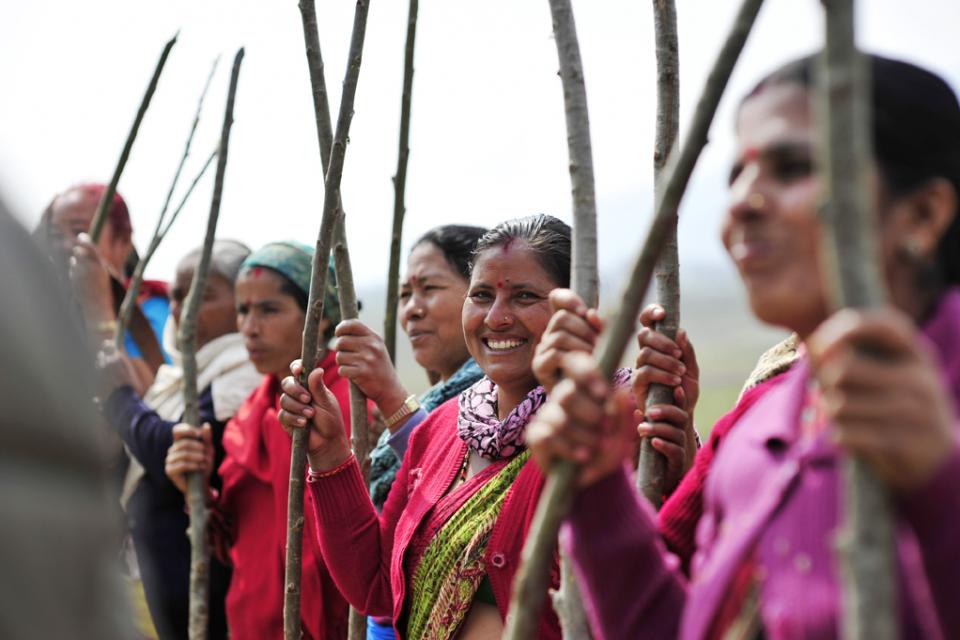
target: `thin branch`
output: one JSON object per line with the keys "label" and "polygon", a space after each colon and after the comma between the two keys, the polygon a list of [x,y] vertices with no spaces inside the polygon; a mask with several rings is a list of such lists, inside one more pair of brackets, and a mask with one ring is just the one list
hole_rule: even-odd
{"label": "thin branch", "polygon": [[[885,304],[886,295],[881,274],[874,205],[871,194],[869,172],[871,150],[870,71],[866,59],[856,48],[854,33],[854,4],[852,0],[832,0],[826,3],[826,38],[819,78],[819,98],[817,105],[823,120],[821,125],[820,162],[824,168],[825,198],[822,214],[830,242],[825,253],[826,269],[837,307],[877,308]],[[890,640],[897,637],[894,536],[892,509],[887,493],[863,460],[846,458],[843,467],[846,520],[836,543],[842,574],[843,637],[850,640]]]}
{"label": "thin branch", "polygon": [[[129,325],[144,277],[146,268],[183,205],[175,211],[166,227],[163,226],[174,193],[191,148],[192,143],[199,121],[204,100],[217,67],[219,60],[219,55],[213,64],[202,91],[183,152],[165,199],[147,250],[141,258],[136,267],[131,281],[120,307],[115,340],[117,349],[122,349],[124,343],[126,329]],[[199,175],[203,175],[210,161],[209,159]],[[193,185],[187,193],[188,197]]]}
{"label": "thin branch", "polygon": [[407,168],[409,153],[409,133],[411,110],[412,87],[414,70],[414,55],[418,8],[418,0],[410,0],[409,7],[405,49],[404,70],[397,168],[393,181],[395,191],[394,210],[389,259],[386,306],[384,325],[384,340],[391,362],[396,363],[397,310],[399,291],[399,277],[402,230],[405,213],[405,191]]}
{"label": "thin branch", "polygon": [[[679,130],[679,65],[676,8],[673,0],[653,0],[657,75],[657,106],[654,156],[655,200],[662,186],[661,179],[666,162],[675,144]],[[657,326],[657,330],[672,339],[676,338],[680,315],[680,297],[677,231],[677,210],[671,211],[672,223],[655,269],[657,299],[665,311],[665,317]],[[663,499],[666,472],[666,458],[654,450],[649,437],[641,440],[636,480],[640,491],[658,509]],[[674,404],[673,388],[655,383],[648,392],[646,406]]]}
{"label": "thin branch", "polygon": [[[761,6],[763,0],[743,0],[732,28],[713,66],[696,109],[688,136],[676,153],[672,154],[664,171],[663,188],[656,200],[655,213],[642,248],[637,256],[617,313],[605,332],[599,353],[600,370],[609,378],[613,375],[634,330],[637,316],[663,242],[671,227],[671,213],[677,209],[698,157],[706,143],[708,131],[729,78]],[[534,624],[546,588],[547,570],[562,519],[570,509],[574,495],[573,488],[578,469],[573,463],[558,462],[548,474],[524,548],[514,587],[514,602],[523,608],[511,607],[514,617],[524,615],[526,625]],[[536,627],[518,628],[516,620],[511,634],[504,637],[516,640],[532,636],[532,631],[526,634],[517,632]]]}
{"label": "thin branch", "polygon": [[[331,146],[325,178],[324,206],[314,256],[307,315],[304,328],[302,358],[304,368],[302,382],[306,385],[306,377],[316,366],[319,353],[320,323],[322,316],[328,263],[340,198],[339,193],[359,74],[369,6],[369,0],[357,0],[347,67],[335,134]],[[299,640],[301,626],[300,607],[304,488],[306,465],[306,442],[308,434],[306,429],[295,431],[292,440],[291,463],[288,497],[288,515],[284,607],[284,637],[288,640]],[[301,0],[300,7],[304,23],[305,38],[309,65],[311,38],[306,22],[311,15],[315,32],[316,18],[312,0]],[[318,131],[323,127],[318,116]],[[319,44],[315,52],[319,58]],[[315,72],[311,68],[311,79]]]}
{"label": "thin branch", "polygon": [[178,33],[166,43],[158,61],[141,103],[110,181],[105,190],[92,220],[90,228],[90,236],[95,245],[98,242],[121,175],[124,169],[140,126],[154,94],[162,71],[171,50],[177,40]]}
{"label": "thin branch", "polygon": [[[206,285],[220,208],[239,72],[244,53],[241,47],[234,59],[218,154],[218,163],[210,211],[203,248],[192,281],[181,316],[178,336],[183,366],[184,422],[200,427],[199,402],[197,384],[196,339],[198,313]],[[190,523],[188,532],[191,544],[191,561],[188,633],[191,640],[206,639],[208,625],[209,555],[207,536],[206,480],[202,473],[191,473],[188,477],[187,501],[190,511]]]}

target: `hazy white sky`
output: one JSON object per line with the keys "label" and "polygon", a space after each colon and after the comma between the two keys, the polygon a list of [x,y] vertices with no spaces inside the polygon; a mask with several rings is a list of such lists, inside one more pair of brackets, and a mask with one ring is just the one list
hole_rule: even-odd
{"label": "hazy white sky", "polygon": [[[108,179],[162,45],[177,29],[181,31],[119,187],[130,206],[139,247],[147,241],[182,149],[196,100],[214,56],[224,54],[186,172],[197,169],[219,136],[230,61],[237,46],[245,46],[219,232],[254,246],[283,238],[314,242],[322,203],[322,184],[299,14],[295,0],[175,0],[162,2],[33,0],[4,2],[0,14],[0,192],[30,227],[52,196],[74,182]],[[571,218],[562,97],[547,0],[487,0],[480,2],[420,0],[405,244],[433,225],[452,222],[492,225],[507,218],[540,211]],[[654,65],[650,0],[574,0],[588,93],[597,184],[602,268],[609,273],[626,261],[640,241],[651,210],[651,156],[654,115]],[[380,282],[385,277],[395,169],[407,1],[373,0],[342,190],[358,285]],[[732,107],[763,73],[820,44],[821,12],[818,0],[768,0],[733,78],[680,216],[681,261],[727,267],[716,235],[725,200],[724,178],[732,147]],[[918,61],[946,75],[955,87],[960,86],[960,50],[956,43],[960,4],[957,0],[863,0],[860,4],[859,39],[868,48]],[[738,4],[733,0],[678,0],[684,125]],[[321,40],[334,112],[339,99],[354,2],[317,0]],[[153,277],[170,278],[176,259],[201,241],[213,182],[209,178],[201,185],[151,266]]]}

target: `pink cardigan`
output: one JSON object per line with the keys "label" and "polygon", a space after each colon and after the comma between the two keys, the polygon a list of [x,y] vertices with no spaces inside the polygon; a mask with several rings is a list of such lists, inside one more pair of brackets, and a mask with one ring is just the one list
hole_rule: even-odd
{"label": "pink cardigan", "polygon": [[[324,524],[315,530],[323,556],[337,586],[352,605],[365,615],[392,616],[398,635],[402,638],[401,618],[405,612],[405,603],[414,568],[405,556],[414,533],[452,483],[466,454],[466,443],[457,436],[458,398],[453,398],[434,410],[412,435],[399,472],[379,519],[355,461],[342,473],[308,482],[317,516],[315,522]],[[533,460],[527,462],[516,478],[494,527],[484,556],[488,574],[501,618],[506,618],[513,578],[518,567],[522,547],[544,480]],[[559,624],[545,593],[543,610],[537,634],[537,638],[560,638]],[[559,584],[559,571],[555,562],[552,577],[552,587]]]}

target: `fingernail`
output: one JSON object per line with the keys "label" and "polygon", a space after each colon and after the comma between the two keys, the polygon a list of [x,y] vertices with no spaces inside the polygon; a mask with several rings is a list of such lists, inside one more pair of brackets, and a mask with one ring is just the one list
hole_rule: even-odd
{"label": "fingernail", "polygon": [[306,420],[303,418],[298,418],[297,417],[296,422],[299,426],[305,426],[306,424]]}
{"label": "fingernail", "polygon": [[674,385],[679,385],[682,381],[682,379],[678,376],[671,376],[671,379]]}
{"label": "fingernail", "polygon": [[678,373],[681,375],[685,373],[686,372],[686,368],[681,362],[678,367]]}
{"label": "fingernail", "polygon": [[674,358],[680,358],[682,355],[682,351],[678,348],[673,351]]}
{"label": "fingernail", "polygon": [[300,397],[301,402],[305,402],[305,403],[310,401],[310,396],[306,394],[302,394]]}
{"label": "fingernail", "polygon": [[654,418],[658,418],[662,416],[662,410],[657,408],[652,408],[647,410],[647,413],[649,417]]}
{"label": "fingernail", "polygon": [[309,417],[313,417],[315,415],[315,411],[312,408],[308,407],[306,408],[305,408],[303,412],[305,416]]}

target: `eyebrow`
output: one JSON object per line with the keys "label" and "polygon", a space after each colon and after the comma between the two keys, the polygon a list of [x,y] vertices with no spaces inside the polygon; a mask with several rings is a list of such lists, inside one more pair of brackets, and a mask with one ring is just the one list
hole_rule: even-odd
{"label": "eyebrow", "polygon": [[[813,151],[811,143],[806,141],[792,140],[783,141],[775,143],[763,148],[758,154],[760,158],[766,161],[777,158],[797,156],[811,156]],[[733,183],[743,166],[742,158],[738,155],[733,164],[728,176],[728,185]]]}
{"label": "eyebrow", "polygon": [[279,299],[267,299],[251,303],[244,301],[237,301],[237,308],[246,307],[250,307],[255,308],[267,306],[272,305],[279,305],[283,302]]}
{"label": "eyebrow", "polygon": [[424,274],[417,276],[408,276],[406,280],[400,284],[405,284],[411,281],[416,282],[423,282],[430,279],[444,279],[447,275],[440,272],[428,272]]}

